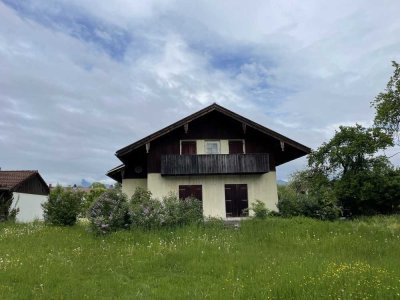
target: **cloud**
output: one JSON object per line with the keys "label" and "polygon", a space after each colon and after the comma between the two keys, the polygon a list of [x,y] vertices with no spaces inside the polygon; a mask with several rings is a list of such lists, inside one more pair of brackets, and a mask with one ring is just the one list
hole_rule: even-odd
{"label": "cloud", "polygon": [[[312,147],[331,137],[339,124],[370,123],[374,114],[368,103],[383,89],[392,71],[390,61],[398,59],[400,23],[396,13],[400,7],[397,1],[372,2],[358,1],[338,1],[322,4],[318,1],[247,1],[199,1],[195,3],[184,1],[97,1],[95,8],[92,1],[4,1],[0,5],[0,56],[2,63],[0,70],[0,166],[4,169],[38,169],[50,183],[78,184],[82,179],[108,182],[103,173],[119,163],[113,155],[116,150],[213,102],[217,102],[277,131]],[[306,159],[300,159],[278,168],[278,176],[284,180],[291,171],[304,165]]]}

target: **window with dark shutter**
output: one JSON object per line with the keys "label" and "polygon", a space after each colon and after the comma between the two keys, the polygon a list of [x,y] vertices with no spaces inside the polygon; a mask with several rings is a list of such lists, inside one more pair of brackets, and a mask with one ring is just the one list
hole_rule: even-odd
{"label": "window with dark shutter", "polygon": [[226,213],[226,217],[242,217],[248,215],[247,208],[248,210],[248,201],[247,184],[225,184],[225,197]]}
{"label": "window with dark shutter", "polygon": [[243,154],[243,141],[239,140],[233,140],[229,141],[229,154]]}
{"label": "window with dark shutter", "polygon": [[194,141],[182,141],[181,144],[181,154],[186,155],[196,155],[197,151],[196,150],[196,142]]}
{"label": "window with dark shutter", "polygon": [[202,185],[179,185],[179,198],[181,199],[185,199],[189,197],[193,197],[201,201],[202,201]]}

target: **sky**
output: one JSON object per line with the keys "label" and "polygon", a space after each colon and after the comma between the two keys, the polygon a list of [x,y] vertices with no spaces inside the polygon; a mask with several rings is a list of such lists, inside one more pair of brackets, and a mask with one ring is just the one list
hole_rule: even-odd
{"label": "sky", "polygon": [[[103,1],[74,0],[0,0],[0,165],[2,169],[37,169],[48,183],[79,184],[83,181],[113,183],[104,173],[120,163],[114,154],[117,150],[214,102],[272,129],[314,149],[331,138],[340,125],[372,125],[374,113],[370,103],[378,93],[383,91],[393,71],[391,60],[400,61],[400,0],[348,0],[325,1],[315,0],[249,1],[137,1],[125,0]],[[301,158],[277,168],[278,179],[287,180],[292,172],[306,167],[306,158]],[[393,155],[399,149],[388,149],[385,154]],[[393,156],[393,163],[400,165],[400,157]]]}

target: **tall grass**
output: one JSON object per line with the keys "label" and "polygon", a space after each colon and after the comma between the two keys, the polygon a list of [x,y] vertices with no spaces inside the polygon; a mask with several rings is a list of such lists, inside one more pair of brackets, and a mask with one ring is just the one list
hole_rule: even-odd
{"label": "tall grass", "polygon": [[67,228],[46,226],[40,223],[30,224],[0,224],[0,299],[61,298],[69,299],[84,298],[131,298],[158,299],[203,298],[318,299],[324,298],[389,299],[400,297],[400,217],[375,217],[351,221],[324,222],[303,218],[284,219],[270,218],[262,221],[252,220],[246,221],[237,229],[215,225],[186,227],[172,230],[143,231],[139,230],[123,231],[102,237],[95,237],[89,234],[84,225]]}

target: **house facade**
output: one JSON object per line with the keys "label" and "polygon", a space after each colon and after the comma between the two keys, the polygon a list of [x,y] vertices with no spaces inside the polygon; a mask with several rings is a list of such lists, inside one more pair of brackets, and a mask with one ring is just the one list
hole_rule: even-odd
{"label": "house facade", "polygon": [[3,192],[13,192],[13,202],[10,208],[18,208],[19,212],[16,218],[17,222],[31,222],[35,220],[43,220],[43,210],[41,205],[46,202],[49,194],[49,188],[48,186],[41,176],[38,171],[32,170],[14,170],[10,171],[0,171],[0,194]]}
{"label": "house facade", "polygon": [[107,175],[122,184],[122,190],[129,198],[134,192],[137,187],[143,187],[152,192],[153,196],[160,199],[172,192],[183,198],[193,196],[202,201],[204,215],[226,219],[246,216],[246,209],[257,200],[264,202],[269,209],[276,210],[277,199],[276,167],[282,164],[310,153],[309,148],[284,136],[216,104],[213,104],[173,124],[117,151],[116,156],[121,160],[123,164],[109,171]]}

